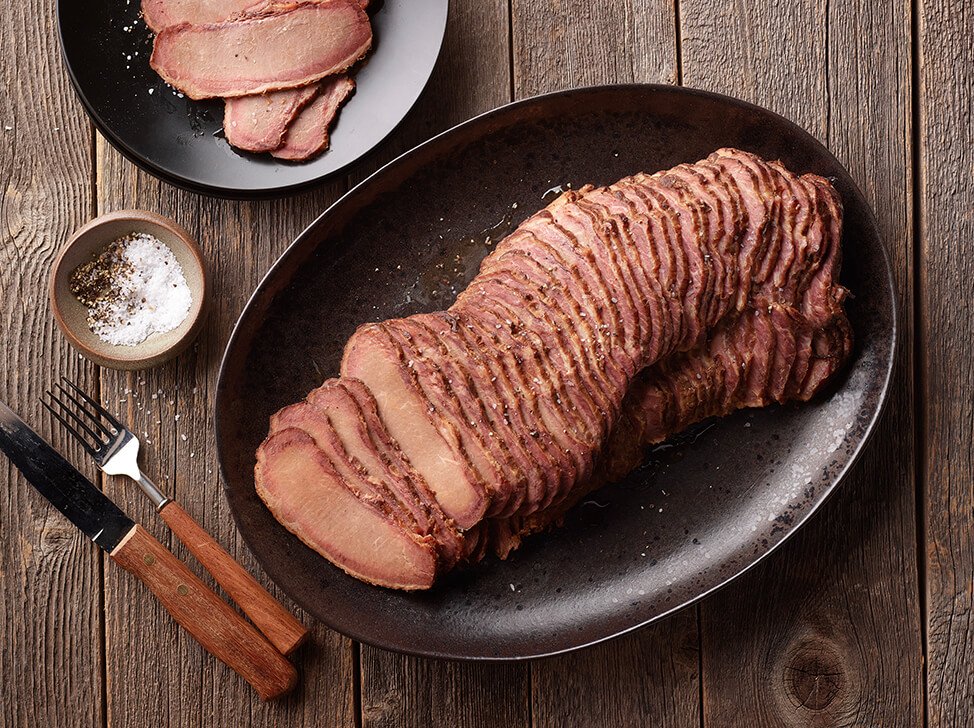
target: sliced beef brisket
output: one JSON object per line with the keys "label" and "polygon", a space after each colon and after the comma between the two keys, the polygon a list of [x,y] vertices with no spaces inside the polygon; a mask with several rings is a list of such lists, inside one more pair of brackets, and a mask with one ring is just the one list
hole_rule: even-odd
{"label": "sliced beef brisket", "polygon": [[[837,282],[840,263],[841,203],[829,182],[812,175],[796,176],[781,166],[734,149],[719,150],[701,162],[650,175],[638,174],[606,187],[570,191],[524,222],[483,261],[480,272],[449,310],[363,326],[347,343],[341,377],[316,392],[353,384],[373,405],[367,437],[345,425],[321,431],[322,421],[299,409],[280,412],[261,451],[257,475],[259,492],[282,522],[296,522],[280,489],[268,489],[267,449],[293,470],[299,466],[279,453],[282,433],[304,432],[287,440],[315,462],[304,467],[329,480],[328,497],[334,499],[339,484],[361,504],[360,522],[380,539],[396,538],[402,577],[390,578],[391,563],[379,558],[374,579],[346,555],[352,543],[342,530],[332,544],[324,526],[313,536],[313,548],[358,577],[386,585],[396,581],[418,589],[430,570],[419,554],[428,548],[436,558],[431,577],[463,560],[476,560],[490,547],[504,557],[526,536],[554,523],[588,491],[627,472],[640,461],[643,448],[700,420],[774,402],[810,399],[841,367],[851,349],[851,332],[842,306],[847,292]],[[291,530],[311,539],[301,522]]]}

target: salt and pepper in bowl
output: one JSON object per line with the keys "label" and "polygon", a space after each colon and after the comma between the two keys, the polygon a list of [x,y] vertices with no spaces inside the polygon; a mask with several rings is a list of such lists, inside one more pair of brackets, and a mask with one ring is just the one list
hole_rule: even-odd
{"label": "salt and pepper in bowl", "polygon": [[129,210],[105,214],[91,221],[73,235],[55,262],[50,279],[50,296],[55,319],[72,345],[93,362],[110,368],[130,370],[154,367],[177,355],[189,345],[198,333],[203,323],[207,289],[204,263],[198,245],[183,228],[163,216],[146,211]]}

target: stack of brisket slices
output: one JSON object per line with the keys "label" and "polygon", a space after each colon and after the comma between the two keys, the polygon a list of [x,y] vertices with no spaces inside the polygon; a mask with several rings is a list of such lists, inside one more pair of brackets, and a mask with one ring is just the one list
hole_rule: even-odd
{"label": "stack of brisket slices", "polygon": [[346,346],[340,375],[272,416],[269,435],[257,452],[256,489],[276,518],[308,545],[353,576],[368,582],[401,589],[428,589],[438,575],[460,563],[476,561],[491,549],[504,558],[526,535],[553,525],[585,494],[638,466],[645,448],[703,419],[739,409],[813,397],[848,358],[853,338],[842,304],[848,292],[838,284],[842,210],[836,190],[821,176],[793,174],[780,165],[734,149],[720,149],[705,160],[652,175],[638,174],[606,187],[571,190],[523,223],[483,261],[478,275],[448,310],[361,326]]}
{"label": "stack of brisket slices", "polygon": [[369,51],[372,41],[371,25],[365,10],[369,0],[305,0],[301,2],[276,2],[272,0],[142,0],[143,18],[156,34],[150,65],[164,80],[193,99],[225,98],[224,133],[230,145],[251,152],[268,152],[279,160],[304,161],[324,152],[329,147],[329,132],[341,106],[356,87],[347,71]]}

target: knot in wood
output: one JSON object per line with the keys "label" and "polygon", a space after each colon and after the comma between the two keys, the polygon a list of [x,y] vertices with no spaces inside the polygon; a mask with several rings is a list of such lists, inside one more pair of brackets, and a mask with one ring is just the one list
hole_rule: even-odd
{"label": "knot in wood", "polygon": [[816,639],[799,643],[785,662],[784,673],[785,689],[789,698],[796,707],[816,712],[825,710],[839,698],[847,682],[845,672],[840,655],[832,645],[824,640]]}
{"label": "knot in wood", "polygon": [[39,543],[41,555],[55,555],[70,549],[75,541],[78,532],[71,524],[63,522],[59,523],[51,519],[46,519],[41,529]]}

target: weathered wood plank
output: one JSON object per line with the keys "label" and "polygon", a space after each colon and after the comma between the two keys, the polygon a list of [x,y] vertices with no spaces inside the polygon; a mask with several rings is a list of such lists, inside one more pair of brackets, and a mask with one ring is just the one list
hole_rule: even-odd
{"label": "weathered wood plank", "polygon": [[[265,585],[271,585],[239,537],[221,487],[211,418],[219,362],[236,318],[259,279],[294,236],[346,187],[340,182],[287,200],[255,203],[220,201],[179,191],[136,170],[99,137],[98,150],[98,212],[132,207],[148,209],[171,216],[197,237],[207,260],[213,293],[207,323],[197,343],[176,360],[150,371],[130,375],[103,369],[100,379],[104,404],[120,411],[145,440],[143,462],[163,487]],[[263,704],[241,679],[206,653],[175,624],[142,586],[109,565],[105,573],[107,636],[107,718],[113,727],[152,725],[193,726],[202,724],[225,725],[353,726],[355,720],[353,643],[319,626],[297,656],[302,682],[296,694],[277,704]],[[137,489],[128,482],[111,482],[107,488],[146,528],[194,568],[210,584],[214,584],[164,526]],[[162,678],[167,689],[158,689]]]}
{"label": "weathered wood plank", "polygon": [[[429,726],[525,726],[529,724],[528,667],[524,665],[502,666],[478,666],[405,657],[361,645],[362,725],[366,728]],[[422,99],[394,136],[368,160],[372,168],[451,126],[510,100],[508,25],[508,6],[505,0],[472,3],[452,2],[446,37],[438,66]],[[360,168],[351,178],[356,182],[368,171]]]}
{"label": "weathered wood plank", "polygon": [[626,0],[614,3],[512,0],[513,78],[516,99],[565,88],[598,84],[642,82],[674,83],[678,80],[674,6],[670,0]]}
{"label": "weathered wood plank", "polygon": [[584,651],[536,663],[532,667],[532,713],[535,726],[592,726],[682,728],[700,726],[699,673],[700,651],[696,608],[691,608],[633,634]]}
{"label": "weathered wood plank", "polygon": [[[32,0],[7,8],[0,32],[0,252],[0,397],[45,435],[54,432],[37,399],[62,374],[91,385],[95,371],[74,353],[56,328],[47,301],[47,280],[53,260],[71,232],[90,217],[91,128],[79,106],[75,104],[66,73],[60,67],[54,4]],[[0,582],[3,596],[0,611],[0,726],[102,725],[101,589],[98,550],[26,483],[0,455]],[[81,450],[56,432],[52,441],[74,462],[81,463]]]}
{"label": "weathered wood plank", "polygon": [[968,4],[928,0],[918,4],[919,144],[920,261],[919,272],[921,401],[923,409],[927,600],[927,680],[929,725],[938,728],[974,724],[974,488],[971,474],[974,469],[974,346],[971,341],[971,306],[974,301],[974,120],[971,91],[974,86],[974,9]]}
{"label": "weathered wood plank", "polygon": [[512,727],[529,725],[528,706],[530,697],[527,668],[522,665],[448,663],[395,655],[362,645],[362,725],[371,728],[411,728],[415,726],[497,726]]}
{"label": "weathered wood plank", "polygon": [[[609,644],[567,656],[532,664],[532,725],[699,726],[698,643],[696,609],[690,609],[661,624]],[[672,3],[662,1],[615,4],[593,3],[529,2],[514,0],[512,6],[513,52],[515,97],[520,98],[562,88],[608,83],[648,82],[675,83],[678,76],[676,26]]]}
{"label": "weathered wood plank", "polygon": [[922,717],[922,672],[915,537],[911,314],[912,244],[910,112],[910,15],[907,3],[859,2],[740,3],[681,1],[683,68],[685,84],[733,94],[772,108],[806,127],[833,150],[860,183],[875,210],[893,262],[900,298],[901,336],[896,377],[886,417],[858,468],[819,516],[780,553],[702,605],[704,719],[709,726],[741,724],[766,726],[917,725]]}

